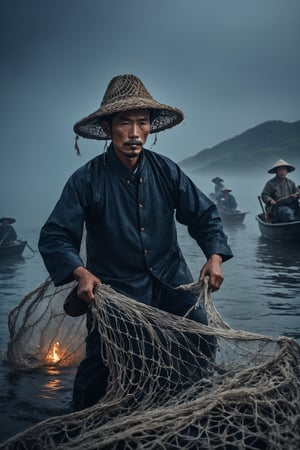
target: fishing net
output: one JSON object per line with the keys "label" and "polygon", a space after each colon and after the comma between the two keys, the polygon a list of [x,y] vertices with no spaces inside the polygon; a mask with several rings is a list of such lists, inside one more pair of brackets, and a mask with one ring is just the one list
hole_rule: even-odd
{"label": "fishing net", "polygon": [[[8,319],[8,325],[10,337],[7,347],[6,358],[13,369],[23,371],[41,368],[47,366],[63,367],[76,365],[85,357],[86,320],[84,316],[75,319],[64,312],[64,300],[76,285],[75,281],[56,288],[50,277],[36,289],[23,298],[21,302],[10,312]],[[86,232],[85,227],[79,253],[84,263],[86,261],[86,249],[85,242]]]}
{"label": "fishing net", "polygon": [[97,288],[95,302],[91,309],[102,340],[102,353],[109,371],[109,379],[105,396],[95,405],[82,411],[48,419],[9,439],[0,448],[15,449],[179,449],[298,449],[300,444],[300,346],[292,339],[282,337],[274,338],[232,329],[221,318],[214,306],[205,280],[205,284],[197,283],[179,287],[198,292],[198,302],[204,302],[209,315],[209,327],[187,319],[171,315],[118,294],[108,286],[103,285]]}
{"label": "fishing net", "polygon": [[83,316],[77,320],[65,314],[63,307],[64,299],[72,289],[75,283],[71,283],[63,287],[55,288],[50,279],[48,279],[36,289],[25,297],[9,314],[8,325],[10,337],[7,347],[6,357],[10,365],[16,370],[21,371],[30,370],[43,367],[49,365],[53,365],[61,367],[75,365],[84,357],[85,351],[84,341],[86,333],[85,319]]}

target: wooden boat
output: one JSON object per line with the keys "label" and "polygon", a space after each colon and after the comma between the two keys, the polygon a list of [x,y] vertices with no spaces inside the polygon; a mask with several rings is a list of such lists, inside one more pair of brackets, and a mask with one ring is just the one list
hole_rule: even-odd
{"label": "wooden boat", "polygon": [[276,241],[281,242],[279,241],[286,242],[295,242],[300,243],[300,221],[289,222],[283,223],[270,223],[266,222],[263,214],[259,214],[255,217],[258,223],[260,231],[263,237],[269,240]]}
{"label": "wooden boat", "polygon": [[247,211],[244,212],[242,211],[237,210],[237,211],[231,213],[227,212],[221,212],[219,211],[220,216],[224,224],[230,224],[234,225],[238,224],[242,224],[245,218],[246,214],[250,213]]}
{"label": "wooden boat", "polygon": [[10,245],[0,246],[0,257],[1,259],[14,256],[19,256],[23,253],[24,249],[27,244],[27,241],[24,241],[18,240],[14,243]]}
{"label": "wooden boat", "polygon": [[[245,218],[246,214],[250,213],[247,211],[243,212],[239,210],[235,210],[237,211],[231,213],[227,212],[223,212],[219,210],[219,214],[224,224],[232,224],[230,225],[242,224]],[[209,193],[209,197],[216,205],[216,194],[214,193]]]}

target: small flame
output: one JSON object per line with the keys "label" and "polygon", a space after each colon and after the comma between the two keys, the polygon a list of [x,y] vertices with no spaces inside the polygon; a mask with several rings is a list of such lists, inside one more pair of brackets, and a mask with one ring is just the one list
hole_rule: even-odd
{"label": "small flame", "polygon": [[59,342],[55,342],[57,343],[54,343],[52,348],[47,356],[47,359],[49,362],[56,363],[59,361],[60,361],[59,351]]}

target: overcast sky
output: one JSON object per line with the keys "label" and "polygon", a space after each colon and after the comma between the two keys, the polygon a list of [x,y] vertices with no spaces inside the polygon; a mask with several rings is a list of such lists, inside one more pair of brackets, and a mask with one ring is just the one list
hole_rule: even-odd
{"label": "overcast sky", "polygon": [[[140,77],[155,99],[182,109],[185,114],[185,123],[158,135],[158,143],[155,150],[172,158],[177,162],[267,120],[281,120],[292,122],[300,119],[300,57],[300,0],[21,0],[0,0],[1,10],[0,28],[1,38],[1,116],[0,215],[9,214],[22,221],[31,217],[46,219],[59,195],[66,180],[75,169],[103,150],[103,143],[84,139],[79,140],[82,157],[75,156],[73,123],[97,109],[108,83],[113,76],[124,73],[133,73]],[[148,142],[148,148],[153,140],[152,135]]]}

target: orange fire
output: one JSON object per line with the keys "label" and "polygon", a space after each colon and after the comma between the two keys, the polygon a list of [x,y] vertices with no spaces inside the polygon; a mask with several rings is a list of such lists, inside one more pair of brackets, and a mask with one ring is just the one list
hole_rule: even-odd
{"label": "orange fire", "polygon": [[52,348],[48,354],[46,360],[47,358],[47,361],[52,363],[56,363],[60,361],[59,350],[59,342],[57,342],[53,344]]}

